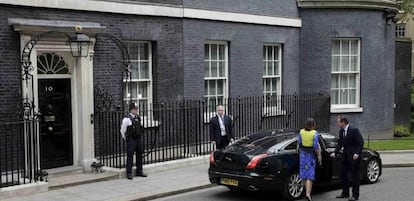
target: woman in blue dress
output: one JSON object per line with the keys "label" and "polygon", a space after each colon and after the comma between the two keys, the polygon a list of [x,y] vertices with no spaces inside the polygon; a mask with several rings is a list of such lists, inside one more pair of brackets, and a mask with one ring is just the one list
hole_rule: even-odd
{"label": "woman in blue dress", "polygon": [[315,180],[315,176],[316,160],[318,160],[318,162],[321,166],[321,150],[318,142],[318,138],[319,134],[315,129],[315,123],[312,118],[308,118],[305,123],[304,129],[301,129],[298,138],[299,152],[300,162],[299,174],[300,178],[304,181],[306,190],[306,200],[311,201],[311,194],[313,182]]}

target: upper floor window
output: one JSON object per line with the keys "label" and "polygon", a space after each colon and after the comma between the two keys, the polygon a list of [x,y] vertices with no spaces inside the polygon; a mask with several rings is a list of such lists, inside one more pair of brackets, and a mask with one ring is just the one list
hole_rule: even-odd
{"label": "upper floor window", "polygon": [[263,46],[263,84],[264,106],[264,116],[272,116],[276,115],[280,109],[281,88],[282,84],[281,85],[282,73],[282,54],[281,45],[277,44],[269,44]]}
{"label": "upper floor window", "polygon": [[217,105],[225,105],[225,101],[228,97],[228,46],[227,42],[219,41],[210,41],[205,44],[205,65],[204,69],[205,71],[204,82],[205,90],[204,94],[204,98],[208,105],[208,112],[215,112]]}
{"label": "upper floor window", "polygon": [[331,88],[331,109],[356,108],[360,108],[360,40],[355,38],[349,39],[334,39],[332,42],[332,65]]}
{"label": "upper floor window", "polygon": [[131,76],[131,80],[124,78],[124,90],[125,88],[124,96],[125,106],[128,107],[130,99],[138,104],[140,108],[141,112],[143,112],[149,109],[152,103],[152,48],[150,42],[142,42],[130,41],[126,43],[130,56],[131,67],[130,68]]}
{"label": "upper floor window", "polygon": [[406,23],[400,23],[396,24],[396,37],[405,37],[405,35]]}

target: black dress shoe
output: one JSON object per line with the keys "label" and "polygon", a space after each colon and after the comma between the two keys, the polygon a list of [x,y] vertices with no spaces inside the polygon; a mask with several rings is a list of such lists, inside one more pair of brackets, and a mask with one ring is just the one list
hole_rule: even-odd
{"label": "black dress shoe", "polygon": [[339,194],[341,195],[338,195],[335,197],[339,199],[344,198],[349,198],[349,195]]}
{"label": "black dress shoe", "polygon": [[146,174],[142,172],[138,173],[137,172],[136,176],[143,177],[147,177],[147,174]]}
{"label": "black dress shoe", "polygon": [[349,201],[357,201],[358,199],[359,198],[351,197],[350,196]]}
{"label": "black dress shoe", "polygon": [[127,179],[130,180],[134,179],[133,178],[132,175],[127,175]]}

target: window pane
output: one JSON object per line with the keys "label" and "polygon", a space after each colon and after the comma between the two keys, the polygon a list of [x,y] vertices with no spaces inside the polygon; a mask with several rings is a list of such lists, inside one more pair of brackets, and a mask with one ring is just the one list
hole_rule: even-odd
{"label": "window pane", "polygon": [[348,104],[348,91],[347,89],[344,89],[340,90],[340,104]]}
{"label": "window pane", "polygon": [[338,89],[339,87],[339,76],[337,75],[332,75],[331,88],[334,89]]}
{"label": "window pane", "polygon": [[269,60],[273,60],[273,47],[272,49],[270,45],[267,49],[267,59]]}
{"label": "window pane", "polygon": [[267,60],[266,54],[267,50],[267,46],[263,46],[263,59],[264,61]]}
{"label": "window pane", "polygon": [[350,71],[358,71],[358,56],[351,56]]}
{"label": "window pane", "polygon": [[210,59],[210,55],[209,57],[210,54],[209,49],[210,46],[207,44],[205,44],[205,60],[209,60]]}
{"label": "window pane", "polygon": [[211,64],[211,76],[209,77],[218,77],[218,68],[217,64],[218,65],[216,61],[212,61]]}
{"label": "window pane", "polygon": [[341,59],[341,67],[340,71],[343,72],[348,72],[349,70],[349,61],[350,57],[348,56],[342,56]]}
{"label": "window pane", "polygon": [[334,104],[339,104],[339,90],[331,90],[331,103]]}
{"label": "window pane", "polygon": [[219,62],[219,77],[226,77],[225,68],[225,62],[223,61],[221,62]]}
{"label": "window pane", "polygon": [[138,98],[137,91],[138,91],[138,87],[136,82],[133,82],[128,84],[130,88],[130,93],[132,98]]}
{"label": "window pane", "polygon": [[217,96],[217,105],[224,105],[224,97],[223,96],[219,96],[218,98]]}
{"label": "window pane", "polygon": [[222,80],[217,80],[217,95],[224,95],[224,81]]}
{"label": "window pane", "polygon": [[267,75],[267,62],[263,62],[263,75]]}
{"label": "window pane", "polygon": [[350,90],[349,91],[349,104],[356,104],[356,89],[352,89]]}
{"label": "window pane", "polygon": [[351,54],[354,55],[358,55],[358,40],[351,40]]}
{"label": "window pane", "polygon": [[341,53],[343,55],[348,55],[349,53],[349,40],[342,40]]}
{"label": "window pane", "polygon": [[210,62],[208,61],[206,61],[205,64],[205,77],[210,77],[210,67],[209,66]]}
{"label": "window pane", "polygon": [[219,45],[219,60],[224,60],[225,58],[225,45]]}
{"label": "window pane", "polygon": [[332,56],[332,71],[335,72],[339,72],[340,68],[340,57],[338,56]]}
{"label": "window pane", "polygon": [[274,75],[279,75],[279,66],[280,62],[279,61],[275,61],[277,62],[274,62]]}
{"label": "window pane", "polygon": [[211,47],[211,58],[209,59],[213,60],[217,60],[218,58],[218,45],[214,44],[212,44]]}
{"label": "window pane", "polygon": [[272,92],[277,92],[277,87],[278,83],[277,82],[277,78],[273,78],[272,81]]}
{"label": "window pane", "polygon": [[351,74],[347,76],[349,76],[349,88],[351,88],[355,89],[356,87],[356,75],[355,74]]}
{"label": "window pane", "polygon": [[264,78],[264,90],[265,92],[269,92],[271,89],[270,88],[271,82],[270,84],[270,79],[266,78],[265,80]]}
{"label": "window pane", "polygon": [[147,62],[141,62],[140,65],[140,79],[149,79],[149,63]]}
{"label": "window pane", "polygon": [[142,43],[140,44],[139,45],[139,59],[142,60],[149,60],[149,52],[148,43]]}
{"label": "window pane", "polygon": [[213,81],[209,81],[209,90],[208,95],[216,95],[216,82],[214,79]]}
{"label": "window pane", "polygon": [[147,98],[148,96],[148,82],[140,82],[138,83],[139,87],[139,91],[138,96],[139,94],[138,98]]}
{"label": "window pane", "polygon": [[333,40],[332,43],[332,54],[339,55],[340,51],[340,41],[338,40]]}
{"label": "window pane", "polygon": [[139,79],[139,72],[138,63],[136,62],[132,62],[130,68],[131,74],[131,78],[134,79]]}
{"label": "window pane", "polygon": [[348,78],[345,74],[345,76],[340,76],[340,86],[343,90],[344,88],[347,89],[348,87]]}
{"label": "window pane", "polygon": [[128,43],[128,49],[129,55],[131,60],[138,60],[138,48],[139,44],[137,43]]}
{"label": "window pane", "polygon": [[149,112],[144,110],[148,110],[148,101],[145,99],[141,99],[140,101],[139,99],[139,104],[140,112],[144,112],[145,114],[143,115],[148,115],[145,113]]}
{"label": "window pane", "polygon": [[279,60],[279,47],[278,46],[274,46],[274,60]]}
{"label": "window pane", "polygon": [[204,84],[205,91],[206,95],[209,95],[209,81],[205,81]]}
{"label": "window pane", "polygon": [[128,94],[129,90],[127,82],[124,82],[124,98],[129,98],[129,92]]}
{"label": "window pane", "polygon": [[273,72],[273,65],[274,65],[272,61],[268,61],[267,64],[267,70],[266,75],[270,75],[268,76],[273,75],[272,70]]}

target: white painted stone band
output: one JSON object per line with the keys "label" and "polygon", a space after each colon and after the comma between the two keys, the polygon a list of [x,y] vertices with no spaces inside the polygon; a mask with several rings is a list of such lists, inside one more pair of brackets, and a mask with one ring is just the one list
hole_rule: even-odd
{"label": "white painted stone band", "polygon": [[276,26],[301,27],[302,25],[301,19],[297,18],[277,17],[248,14],[228,12],[205,10],[159,5],[137,4],[90,0],[0,0],[0,4],[18,5],[22,6],[39,7],[76,10],[91,11],[117,13],[138,15],[159,16],[182,18],[200,19],[220,21],[240,22],[241,23],[259,24]]}

